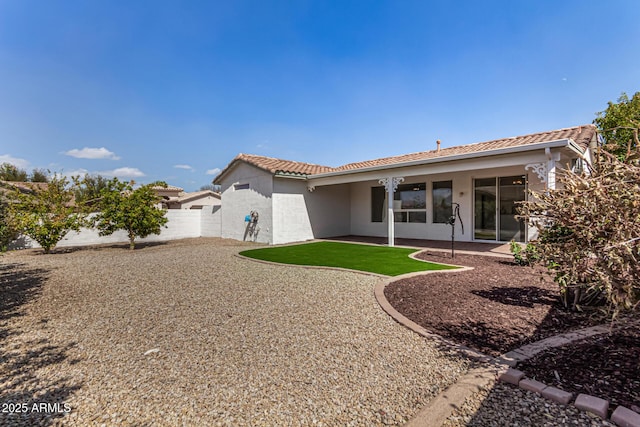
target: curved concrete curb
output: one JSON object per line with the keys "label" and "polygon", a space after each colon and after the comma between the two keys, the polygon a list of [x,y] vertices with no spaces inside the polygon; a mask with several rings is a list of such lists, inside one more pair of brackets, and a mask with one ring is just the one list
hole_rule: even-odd
{"label": "curved concrete curb", "polygon": [[[430,332],[400,313],[389,303],[384,294],[384,290],[389,284],[401,279],[424,274],[423,272],[389,278],[378,283],[374,290],[375,298],[383,310],[399,323],[424,337],[437,340],[475,361],[484,362],[488,366],[472,369],[461,377],[457,381],[427,403],[405,426],[410,427],[425,427],[440,426],[450,417],[454,410],[462,406],[466,399],[475,393],[499,380],[516,385],[523,389],[536,392],[546,398],[561,404],[568,404],[574,399],[572,394],[525,377],[525,373],[511,368],[519,362],[524,361],[550,348],[559,347],[572,342],[606,333],[613,329],[607,325],[601,325],[585,328],[544,339],[521,347],[494,358],[462,345],[449,341],[441,336]],[[596,397],[580,394],[573,404],[579,409],[591,412],[606,420],[609,402]],[[613,422],[621,426],[640,427],[640,414],[620,405],[613,413],[609,421]],[[440,270],[439,272],[457,272],[465,270]],[[640,321],[630,323],[640,326]]]}

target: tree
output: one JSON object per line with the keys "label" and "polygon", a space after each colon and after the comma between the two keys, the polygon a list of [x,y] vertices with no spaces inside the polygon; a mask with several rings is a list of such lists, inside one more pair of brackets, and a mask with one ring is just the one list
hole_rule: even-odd
{"label": "tree", "polygon": [[220,192],[221,188],[221,186],[219,185],[211,184],[208,184],[201,186],[199,190],[202,191],[208,190],[211,191],[216,192]]}
{"label": "tree", "polygon": [[23,182],[27,181],[28,177],[26,170],[21,169],[14,165],[9,163],[3,163],[0,166],[0,180],[6,181],[19,182]]}
{"label": "tree", "polygon": [[76,184],[74,194],[76,202],[81,204],[89,209],[91,209],[98,204],[101,196],[101,190],[108,188],[108,180],[100,175],[92,175],[87,174],[81,179],[78,177],[74,177],[74,181]]}
{"label": "tree", "polygon": [[9,195],[9,202],[8,207],[9,213],[16,230],[32,238],[42,247],[45,253],[49,253],[70,230],[79,231],[81,227],[88,225],[85,215],[79,212],[73,201],[73,191],[65,177],[60,175],[54,175],[48,184],[34,183],[26,187],[22,186],[18,187],[14,186]]}
{"label": "tree", "polygon": [[560,288],[565,305],[577,308],[603,297],[609,302],[614,317],[620,310],[636,308],[640,299],[640,147],[636,147],[626,154],[624,162],[614,155],[606,152],[600,152],[589,173],[575,173],[569,170],[562,170],[558,176],[562,188],[548,192],[533,192],[534,200],[521,204],[520,215],[535,223],[540,233],[535,245],[537,254],[553,275]]}
{"label": "tree", "polygon": [[593,123],[599,128],[599,133],[603,141],[603,148],[624,161],[640,144],[638,133],[640,126],[640,92],[636,92],[630,100],[625,92],[618,98],[617,103],[609,102],[606,110],[599,113]]}
{"label": "tree", "polygon": [[0,252],[6,251],[9,244],[19,236],[16,230],[10,215],[9,210],[8,200],[2,191],[0,194]]}
{"label": "tree", "polygon": [[150,187],[160,185],[166,187],[166,183],[158,182],[133,189],[133,182],[126,183],[113,178],[101,192],[101,199],[99,205],[101,210],[96,219],[95,223],[101,236],[110,235],[121,229],[127,231],[131,250],[135,249],[135,239],[139,237],[144,238],[151,234],[160,234],[162,226],[167,223],[166,212],[154,206],[161,200]]}
{"label": "tree", "polygon": [[32,182],[48,182],[49,180],[49,172],[43,169],[33,169],[32,173],[28,179]]}

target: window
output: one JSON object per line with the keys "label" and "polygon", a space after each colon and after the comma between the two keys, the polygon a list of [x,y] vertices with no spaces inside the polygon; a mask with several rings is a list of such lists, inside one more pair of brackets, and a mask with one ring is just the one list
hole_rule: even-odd
{"label": "window", "polygon": [[250,187],[249,183],[245,183],[243,184],[234,184],[234,191],[237,190],[249,189]]}
{"label": "window", "polygon": [[442,181],[438,182],[433,182],[433,223],[447,223],[452,215],[452,181]]}
{"label": "window", "polygon": [[414,184],[407,184],[399,185],[394,195],[394,220],[397,222],[420,223],[426,223],[426,183],[416,183]]}
{"label": "window", "polygon": [[371,187],[371,222],[383,222],[384,217],[385,205],[385,188],[381,186],[379,187]]}
{"label": "window", "polygon": [[[417,183],[415,184],[409,184],[399,185],[394,195],[394,201],[393,205],[395,222],[414,223],[426,223],[426,183]],[[387,208],[386,195],[386,191],[384,187],[371,187],[371,222],[384,222],[386,216],[385,213]]]}

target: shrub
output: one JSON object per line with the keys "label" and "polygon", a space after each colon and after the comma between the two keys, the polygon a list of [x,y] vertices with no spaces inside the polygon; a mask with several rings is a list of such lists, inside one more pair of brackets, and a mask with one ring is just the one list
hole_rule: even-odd
{"label": "shrub", "polygon": [[561,189],[545,192],[532,192],[532,200],[520,205],[520,214],[538,227],[539,235],[535,247],[542,263],[547,266],[559,286],[565,305],[575,308],[597,302],[602,295],[608,302],[614,316],[620,311],[635,308],[640,300],[640,189],[640,153],[636,150],[623,161],[610,153],[600,152],[593,167],[589,167],[589,173],[578,174],[568,170],[562,170],[557,174]]}

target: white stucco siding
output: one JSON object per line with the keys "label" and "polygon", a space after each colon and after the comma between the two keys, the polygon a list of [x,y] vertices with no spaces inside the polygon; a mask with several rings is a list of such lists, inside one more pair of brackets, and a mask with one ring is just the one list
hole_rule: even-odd
{"label": "white stucco siding", "polygon": [[191,209],[195,206],[199,207],[202,206],[208,206],[221,205],[221,200],[218,198],[210,195],[191,200],[181,203],[180,209],[186,210]]}
{"label": "white stucco siding", "polygon": [[[273,176],[267,172],[245,163],[239,163],[225,176],[221,183],[222,188],[221,229],[222,237],[239,240],[256,241],[266,243],[272,243],[272,208]],[[259,213],[259,219],[256,227],[257,235],[249,236],[245,218],[252,210]],[[249,188],[241,188],[247,184]]]}
{"label": "white stucco siding", "polygon": [[350,217],[351,213],[350,200],[350,185],[345,184],[326,187],[315,188],[313,192],[307,194],[307,204],[314,236],[317,238],[324,238],[342,236],[351,234],[351,230]]}
{"label": "white stucco siding", "polygon": [[306,181],[288,178],[274,178],[273,206],[273,243],[277,244],[308,240],[315,238],[332,237],[349,234],[350,230],[349,217],[350,213],[349,202],[349,186],[343,185],[328,187],[309,192]]}
{"label": "white stucco siding", "polygon": [[273,231],[272,244],[278,244],[309,240],[314,238],[304,195],[298,194],[274,193],[272,198],[273,208]]}
{"label": "white stucco siding", "polygon": [[202,237],[221,237],[221,205],[212,205],[210,206],[205,206],[200,210],[201,214],[201,221],[200,225]]}

